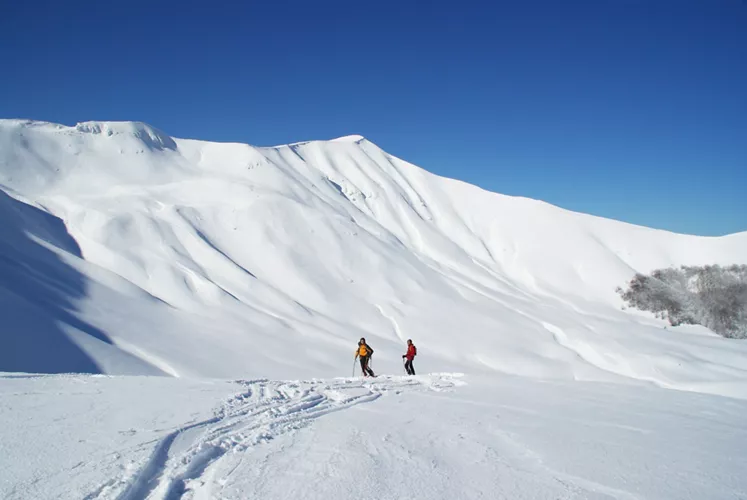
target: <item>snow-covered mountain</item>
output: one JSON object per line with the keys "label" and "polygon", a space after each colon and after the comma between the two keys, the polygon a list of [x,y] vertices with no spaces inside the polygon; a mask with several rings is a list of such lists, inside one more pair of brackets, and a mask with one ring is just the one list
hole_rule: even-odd
{"label": "snow-covered mountain", "polygon": [[[6,458],[0,471],[0,498],[156,500],[232,498],[395,499],[509,498],[514,499],[731,499],[744,497],[747,436],[747,342],[722,338],[701,327],[669,328],[649,314],[624,309],[614,290],[640,271],[681,264],[747,263],[747,233],[715,238],[684,236],[571,212],[534,200],[504,196],[434,175],[390,155],[360,136],[266,148],[176,139],[141,123],[86,123],[70,126],[2,119],[0,126],[0,444]],[[353,349],[361,335],[376,349],[373,366],[382,376],[372,379],[354,378]],[[407,337],[417,344],[416,377],[398,376]],[[101,376],[67,372],[174,376]]]}
{"label": "snow-covered mountain", "polygon": [[173,138],[143,123],[91,122],[71,126],[3,119],[0,123],[0,316],[4,318],[0,370],[51,373],[77,371],[116,374],[161,374],[229,378],[254,376],[288,378],[349,375],[357,339],[364,336],[376,350],[374,369],[386,373],[400,373],[404,340],[412,337],[421,353],[415,367],[423,371],[500,372],[541,378],[607,381],[650,381],[664,387],[747,397],[747,343],[725,340],[701,328],[669,328],[648,314],[624,310],[615,291],[637,272],[675,265],[747,263],[747,233],[714,238],[681,235],[567,211],[540,201],[491,193],[465,183],[440,177],[392,156],[361,136],[262,148]]}

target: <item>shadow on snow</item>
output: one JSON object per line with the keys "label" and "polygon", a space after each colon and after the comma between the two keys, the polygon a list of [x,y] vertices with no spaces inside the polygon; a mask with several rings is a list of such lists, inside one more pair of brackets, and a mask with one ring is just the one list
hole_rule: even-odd
{"label": "shadow on snow", "polygon": [[0,190],[0,313],[0,371],[40,373],[64,373],[68,372],[101,373],[101,369],[79,346],[71,337],[76,330],[111,345],[110,339],[100,330],[76,317],[76,301],[86,296],[86,277],[67,263],[47,245],[58,248],[81,258],[80,248],[68,232],[62,220],[44,211],[15,199]]}

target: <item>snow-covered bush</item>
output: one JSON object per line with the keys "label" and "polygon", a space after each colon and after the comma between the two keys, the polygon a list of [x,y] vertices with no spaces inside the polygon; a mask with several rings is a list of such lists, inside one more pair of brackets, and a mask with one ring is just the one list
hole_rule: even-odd
{"label": "snow-covered bush", "polygon": [[700,324],[727,338],[747,338],[747,265],[735,265],[724,267],[715,265],[702,267],[690,266],[655,270],[649,275],[637,273],[629,283],[627,289],[618,288],[618,292],[629,306],[642,310],[654,312],[657,316],[667,320],[674,326],[681,324]]}

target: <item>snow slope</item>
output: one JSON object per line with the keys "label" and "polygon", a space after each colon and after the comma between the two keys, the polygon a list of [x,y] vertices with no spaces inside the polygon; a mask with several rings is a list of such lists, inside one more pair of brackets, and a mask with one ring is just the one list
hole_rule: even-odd
{"label": "snow slope", "polygon": [[[719,499],[746,498],[747,343],[719,337],[702,328],[669,328],[647,314],[623,310],[614,290],[637,272],[672,265],[747,262],[747,232],[716,239],[679,235],[566,211],[538,201],[504,196],[431,174],[394,157],[360,136],[266,148],[175,139],[143,123],[85,123],[74,126],[0,119],[0,372],[0,498],[85,499],[414,499],[462,498]],[[376,350],[372,366],[384,376],[366,381],[352,377],[354,344],[363,335]],[[398,376],[407,337],[418,344],[417,377]]]}
{"label": "snow slope", "polygon": [[518,500],[572,498],[596,499],[740,499],[747,495],[745,401],[662,389],[561,381],[537,381],[530,378],[434,374],[414,377],[389,376],[368,380],[349,378],[301,381],[246,380],[231,382],[146,377],[56,376],[0,376],[0,417],[0,450],[6,459],[0,469],[0,497],[10,499],[255,499],[462,499],[490,498]]}
{"label": "snow slope", "polygon": [[349,375],[355,341],[363,335],[376,350],[374,369],[387,373],[400,373],[404,339],[413,338],[421,354],[416,365],[421,371],[496,372],[550,379],[651,383],[672,388],[747,398],[747,343],[720,338],[703,329],[672,330],[647,314],[624,311],[614,291],[637,271],[682,264],[747,263],[747,232],[714,239],[674,234],[567,211],[535,200],[498,195],[458,181],[438,177],[390,155],[360,136],[266,148],[176,139],[142,123],[89,122],[70,127],[41,122],[1,120],[0,135],[0,211],[4,221],[0,246],[0,291],[3,317],[9,318],[1,338],[0,369],[8,371],[155,374],[225,378],[268,377],[284,379]]}

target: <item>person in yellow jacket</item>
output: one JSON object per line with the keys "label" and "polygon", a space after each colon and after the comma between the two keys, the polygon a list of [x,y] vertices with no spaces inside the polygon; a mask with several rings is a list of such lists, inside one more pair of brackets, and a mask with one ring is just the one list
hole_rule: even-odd
{"label": "person in yellow jacket", "polygon": [[365,338],[361,338],[358,344],[355,354],[356,359],[360,358],[361,367],[364,377],[370,376],[375,377],[374,373],[369,366],[369,362],[370,358],[374,351],[370,346],[366,343]]}

